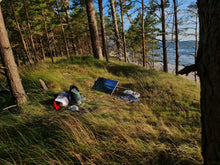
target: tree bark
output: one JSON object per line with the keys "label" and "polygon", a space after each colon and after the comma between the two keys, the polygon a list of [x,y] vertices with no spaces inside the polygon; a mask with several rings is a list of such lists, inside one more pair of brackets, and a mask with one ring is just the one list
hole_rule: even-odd
{"label": "tree bark", "polygon": [[19,105],[25,103],[27,100],[27,96],[24,90],[19,74],[16,63],[15,62],[11,46],[9,41],[7,32],[5,26],[2,14],[1,7],[0,5],[0,47],[2,63],[6,69],[5,70],[7,77],[9,85],[12,95],[16,101],[17,104]]}
{"label": "tree bark", "polygon": [[90,34],[92,45],[93,53],[94,57],[98,59],[102,59],[103,58],[101,49],[99,39],[98,29],[97,24],[94,8],[92,0],[85,0],[87,13],[88,21],[89,24]]}
{"label": "tree bark", "polygon": [[146,63],[145,48],[145,40],[144,25],[144,0],[142,0],[142,47],[143,61],[143,67],[146,67]]}
{"label": "tree bark", "polygon": [[167,56],[166,41],[166,37],[165,22],[165,0],[161,0],[162,18],[161,16],[162,26],[162,35],[163,51],[163,70],[164,72],[168,72]]}
{"label": "tree bark", "polygon": [[123,7],[122,2],[123,4],[122,0],[120,0],[121,15],[122,25],[122,34],[123,42],[123,46],[124,50],[123,48],[124,54],[125,62],[127,62],[127,57],[126,42],[125,36],[124,23],[124,18],[123,14],[124,16],[123,11]]}
{"label": "tree bark", "polygon": [[199,18],[200,36],[198,54],[197,58],[198,74],[200,78],[201,90],[201,110],[202,134],[202,152],[204,160],[204,165],[215,165],[220,164],[220,45],[219,47],[220,39],[220,0],[199,0],[197,1],[199,12]]}
{"label": "tree bark", "polygon": [[110,0],[111,10],[113,20],[114,28],[115,38],[117,49],[117,53],[120,60],[121,60],[121,51],[120,40],[119,33],[118,29],[117,20],[115,9],[114,0]]}
{"label": "tree bark", "polygon": [[106,35],[104,22],[103,7],[102,0],[98,0],[99,8],[100,16],[101,24],[102,38],[103,50],[102,48],[103,56],[106,57],[107,64],[109,62],[108,55],[107,46]]}
{"label": "tree bark", "polygon": [[176,75],[178,75],[179,65],[179,44],[178,33],[179,29],[178,31],[178,26],[177,11],[177,7],[176,0],[173,0],[174,6],[174,11],[175,25],[175,34],[176,48],[176,66],[175,71],[176,69]]}

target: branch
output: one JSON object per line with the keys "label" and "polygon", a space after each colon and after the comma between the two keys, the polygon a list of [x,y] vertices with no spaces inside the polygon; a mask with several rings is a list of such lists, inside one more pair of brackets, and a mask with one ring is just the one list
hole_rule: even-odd
{"label": "branch", "polygon": [[188,74],[188,73],[197,71],[198,69],[197,70],[197,65],[196,64],[192,64],[194,65],[187,66],[179,71],[178,73],[182,75],[184,74]]}
{"label": "branch", "polygon": [[18,106],[16,105],[11,105],[11,106],[4,108],[3,111],[16,107]]}

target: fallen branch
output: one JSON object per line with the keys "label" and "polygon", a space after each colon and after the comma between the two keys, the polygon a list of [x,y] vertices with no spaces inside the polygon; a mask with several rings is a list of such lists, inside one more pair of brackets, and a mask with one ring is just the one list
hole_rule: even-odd
{"label": "fallen branch", "polygon": [[8,109],[16,107],[18,105],[11,105],[11,106],[4,108],[3,111],[8,110]]}
{"label": "fallen branch", "polygon": [[192,64],[194,65],[187,66],[179,71],[178,73],[182,75],[184,74],[188,74],[188,73],[197,71],[197,65],[196,64]]}
{"label": "fallen branch", "polygon": [[42,79],[39,79],[39,81],[41,85],[44,90],[48,90],[48,88],[45,83]]}

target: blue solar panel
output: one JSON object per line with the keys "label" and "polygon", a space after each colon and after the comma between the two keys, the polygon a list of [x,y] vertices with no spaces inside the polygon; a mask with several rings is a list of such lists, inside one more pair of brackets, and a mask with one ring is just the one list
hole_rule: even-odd
{"label": "blue solar panel", "polygon": [[112,95],[112,94],[117,86],[119,82],[117,81],[112,80],[104,78],[99,77],[92,88],[92,89],[106,93]]}

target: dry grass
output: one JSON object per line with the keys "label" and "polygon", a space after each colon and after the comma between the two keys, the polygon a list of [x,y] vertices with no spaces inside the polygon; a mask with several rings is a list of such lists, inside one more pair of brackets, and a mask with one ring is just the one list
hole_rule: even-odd
{"label": "dry grass", "polygon": [[[28,92],[30,100],[23,108],[22,114],[14,115],[8,112],[0,116],[0,164],[108,164],[177,164],[202,164],[201,148],[199,98],[199,85],[188,80],[168,74],[151,70],[146,70],[137,66],[120,62],[113,61],[109,64],[94,59],[90,57],[75,57],[70,61],[63,59],[56,59],[56,64],[52,64],[48,62],[40,64],[35,67],[22,69],[22,77],[25,88]],[[103,77],[120,81],[119,85],[135,90],[141,93],[141,101],[137,103],[127,104],[115,96],[108,95],[90,89],[98,77]],[[55,111],[52,105],[52,100],[57,92],[66,91],[71,84],[78,86],[80,90],[87,98],[85,106],[81,108],[80,112],[72,112],[66,109],[59,111]],[[54,88],[50,88],[47,92],[40,90],[38,78],[42,79],[48,84],[52,84]]]}

